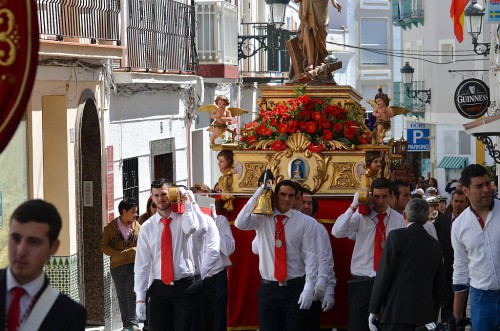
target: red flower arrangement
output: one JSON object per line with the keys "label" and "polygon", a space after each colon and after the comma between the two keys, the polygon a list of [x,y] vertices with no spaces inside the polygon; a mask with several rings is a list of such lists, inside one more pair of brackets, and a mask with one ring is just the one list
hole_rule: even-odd
{"label": "red flower arrangement", "polygon": [[307,149],[313,152],[320,152],[328,148],[327,142],[334,140],[343,143],[348,146],[370,143],[372,138],[369,130],[359,121],[361,117],[359,108],[348,110],[339,106],[330,104],[331,98],[313,98],[307,95],[302,95],[294,99],[273,104],[269,107],[261,107],[259,117],[252,122],[245,124],[241,131],[241,136],[239,142],[241,148],[254,148],[257,143],[263,141],[272,141],[267,147],[272,150],[279,151],[286,149],[285,142],[289,136],[297,132],[303,133],[311,142]]}

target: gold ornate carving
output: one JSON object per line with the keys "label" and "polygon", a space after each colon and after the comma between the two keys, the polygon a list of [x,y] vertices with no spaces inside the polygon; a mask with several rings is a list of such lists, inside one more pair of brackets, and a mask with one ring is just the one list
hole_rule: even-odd
{"label": "gold ornate carving", "polygon": [[[224,171],[222,177],[221,175],[218,181],[219,190],[220,189],[221,189],[223,193],[232,193],[233,191],[232,187],[233,181],[233,169],[231,166],[231,168]],[[223,208],[229,212],[234,210],[234,205],[233,201],[235,197],[230,194],[222,194],[221,199],[224,203]]]}
{"label": "gold ornate carving", "polygon": [[353,171],[354,163],[345,163],[339,162],[333,164],[333,176],[332,181],[330,185],[330,189],[339,188],[355,188],[355,180]]}
{"label": "gold ornate carving", "polygon": [[304,152],[306,149],[311,143],[311,141],[301,132],[296,132],[287,139],[286,144],[293,152]]}
{"label": "gold ornate carving", "polygon": [[244,176],[240,182],[239,186],[242,188],[257,188],[258,184],[258,180],[260,175],[265,169],[265,162],[243,162],[244,166]]}
{"label": "gold ornate carving", "polygon": [[8,66],[12,64],[15,60],[16,56],[16,44],[18,40],[17,30],[14,30],[15,26],[15,17],[12,11],[6,8],[2,8],[0,11],[0,27],[4,26],[4,30],[0,32],[0,66]]}
{"label": "gold ornate carving", "polygon": [[354,145],[350,146],[350,147],[343,143],[335,140],[334,140],[326,142],[327,146],[327,147],[333,150],[352,150],[354,149]]}

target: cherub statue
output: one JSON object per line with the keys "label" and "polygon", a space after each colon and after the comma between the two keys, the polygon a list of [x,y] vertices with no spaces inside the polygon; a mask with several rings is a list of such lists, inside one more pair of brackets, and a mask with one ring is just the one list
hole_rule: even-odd
{"label": "cherub statue", "polygon": [[227,130],[231,134],[230,142],[234,142],[234,139],[236,134],[236,130],[229,129],[228,125],[233,121],[235,116],[237,116],[248,113],[248,111],[239,108],[231,107],[227,107],[229,104],[229,98],[220,95],[215,98],[215,104],[201,106],[198,110],[201,111],[210,112],[210,116],[212,120],[212,122],[207,130],[212,133],[210,138],[210,142],[212,145],[215,144],[215,140],[220,137],[224,139],[224,134]]}
{"label": "cherub statue", "polygon": [[401,107],[395,106],[389,106],[390,99],[387,94],[383,93],[381,85],[377,85],[378,92],[375,96],[374,100],[366,100],[371,105],[373,109],[372,116],[376,119],[375,122],[373,132],[373,144],[383,144],[386,133],[391,127],[391,118],[397,115],[409,113],[409,110]]}

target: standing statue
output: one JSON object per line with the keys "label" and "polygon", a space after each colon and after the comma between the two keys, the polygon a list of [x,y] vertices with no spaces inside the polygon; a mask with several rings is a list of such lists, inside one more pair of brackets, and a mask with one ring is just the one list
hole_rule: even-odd
{"label": "standing statue", "polygon": [[[301,53],[302,63],[297,63],[298,70],[291,70],[290,75],[290,80],[297,80],[296,74],[305,74],[309,79],[313,79],[317,76],[329,74],[330,72],[339,68],[330,61],[327,60],[328,52],[326,48],[326,40],[328,33],[328,26],[329,20],[328,9],[329,1],[340,13],[341,5],[335,0],[294,0],[296,4],[300,2],[299,14],[300,24],[297,33],[296,41],[298,48]],[[333,68],[321,68],[326,65]]]}

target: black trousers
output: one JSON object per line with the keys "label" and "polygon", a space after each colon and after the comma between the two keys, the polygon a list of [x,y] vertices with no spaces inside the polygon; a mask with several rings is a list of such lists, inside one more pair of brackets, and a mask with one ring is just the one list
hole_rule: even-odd
{"label": "black trousers", "polygon": [[204,308],[205,306],[205,331],[227,331],[227,314],[228,292],[228,287],[227,270],[225,269],[216,274],[203,280]]}
{"label": "black trousers", "polygon": [[402,323],[385,323],[381,325],[381,330],[384,331],[414,331],[417,326],[415,325],[408,324]]}
{"label": "black trousers", "polygon": [[161,280],[154,280],[149,289],[150,298],[149,299],[149,331],[191,331],[191,320],[193,319],[194,281],[194,277],[187,277],[177,281],[174,281],[174,285],[169,286],[164,284]]}
{"label": "black trousers", "polygon": [[285,286],[278,286],[277,282],[272,284],[266,284],[262,283],[258,292],[258,302],[260,331],[305,331],[305,326],[306,310],[299,309],[298,301],[304,286],[304,282],[300,283],[296,283]]}
{"label": "black trousers", "polygon": [[321,301],[313,301],[311,307],[307,310],[306,311],[306,331],[316,331],[320,330],[320,325],[321,305],[322,305]]}
{"label": "black trousers", "polygon": [[348,323],[348,331],[369,331],[368,320],[369,312],[368,312],[372,289],[373,289],[374,279],[369,279],[359,280],[354,278],[348,281],[348,306],[349,310]]}
{"label": "black trousers", "polygon": [[454,293],[452,287],[452,282],[453,270],[452,268],[448,268],[445,273],[445,278],[443,296],[441,304],[441,321],[448,323],[449,319],[453,317],[453,309]]}
{"label": "black trousers", "polygon": [[193,288],[194,301],[192,304],[194,307],[194,317],[191,323],[191,331],[205,331],[205,321],[204,323],[205,316],[204,291],[203,285],[203,281],[200,275],[195,275],[195,282]]}

